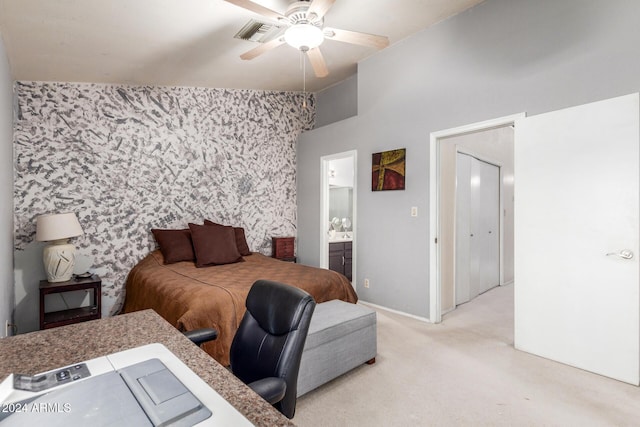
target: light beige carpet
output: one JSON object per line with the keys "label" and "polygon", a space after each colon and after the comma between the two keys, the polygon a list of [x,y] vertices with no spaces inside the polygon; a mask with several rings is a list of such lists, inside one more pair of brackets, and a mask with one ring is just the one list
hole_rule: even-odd
{"label": "light beige carpet", "polygon": [[513,346],[513,285],[489,291],[445,316],[442,324],[433,325],[382,310],[377,310],[378,328],[378,356],[375,365],[364,365],[300,398],[293,421],[300,426],[556,426],[640,426],[640,389],[636,387],[515,350]]}

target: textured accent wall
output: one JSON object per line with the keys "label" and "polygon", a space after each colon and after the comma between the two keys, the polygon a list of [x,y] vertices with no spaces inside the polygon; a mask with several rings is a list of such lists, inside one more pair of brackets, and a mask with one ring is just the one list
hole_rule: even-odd
{"label": "textured accent wall", "polygon": [[195,88],[138,87],[89,84],[18,82],[17,87],[18,113],[14,136],[15,176],[15,250],[22,251],[32,244],[35,234],[35,218],[42,213],[72,211],[77,213],[86,234],[73,240],[81,257],[91,257],[93,270],[103,278],[103,313],[116,313],[122,304],[125,279],[132,266],[156,247],[150,228],[182,228],[189,222],[202,223],[203,218],[244,227],[251,250],[270,254],[270,237],[296,234],[296,141],[301,132],[314,126],[314,97],[310,96],[307,109],[302,108],[303,95],[299,93]]}

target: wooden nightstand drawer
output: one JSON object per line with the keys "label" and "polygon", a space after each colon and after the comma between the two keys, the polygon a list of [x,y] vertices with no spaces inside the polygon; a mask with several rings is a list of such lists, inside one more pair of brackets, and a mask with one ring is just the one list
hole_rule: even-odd
{"label": "wooden nightstand drawer", "polygon": [[290,258],[294,257],[294,237],[273,237],[272,240],[272,257],[280,259],[285,258]]}

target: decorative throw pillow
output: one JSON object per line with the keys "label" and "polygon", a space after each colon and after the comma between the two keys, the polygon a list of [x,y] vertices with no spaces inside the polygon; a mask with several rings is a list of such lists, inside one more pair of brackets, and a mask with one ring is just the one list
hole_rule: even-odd
{"label": "decorative throw pillow", "polygon": [[163,255],[165,264],[170,264],[182,261],[194,261],[195,256],[192,241],[190,229],[151,229],[152,233],[160,248],[161,252]]}
{"label": "decorative throw pillow", "polygon": [[[244,229],[240,227],[233,227],[235,236],[236,244],[238,250],[242,256],[248,256],[252,254],[247,242]],[[204,223],[205,225],[220,226],[224,226],[224,225],[213,222],[205,218]]]}
{"label": "decorative throw pillow", "polygon": [[236,246],[235,239],[235,234],[232,227],[220,226],[213,227],[208,225],[199,225],[190,223],[189,226],[191,232],[197,267],[202,267],[210,265],[219,265],[233,263],[242,261],[242,257]]}
{"label": "decorative throw pillow", "polygon": [[252,254],[252,253],[247,243],[244,229],[239,227],[233,227],[235,236],[236,244],[237,248],[241,255],[248,256]]}

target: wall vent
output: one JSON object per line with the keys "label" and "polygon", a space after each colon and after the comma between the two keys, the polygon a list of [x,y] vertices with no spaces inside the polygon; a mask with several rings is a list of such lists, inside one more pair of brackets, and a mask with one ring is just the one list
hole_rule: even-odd
{"label": "wall vent", "polygon": [[239,39],[256,42],[263,43],[274,38],[284,27],[269,23],[259,21],[252,19],[235,34],[234,38]]}

